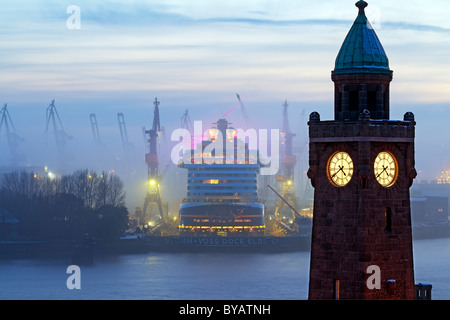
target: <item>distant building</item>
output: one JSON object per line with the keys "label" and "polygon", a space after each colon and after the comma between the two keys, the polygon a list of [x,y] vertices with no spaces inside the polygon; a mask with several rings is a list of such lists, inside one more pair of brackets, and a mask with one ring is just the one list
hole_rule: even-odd
{"label": "distant building", "polygon": [[7,238],[16,237],[18,234],[18,228],[19,220],[16,218],[8,211],[2,207],[0,207],[0,238]]}
{"label": "distant building", "polygon": [[450,184],[450,170],[445,170],[447,171],[442,171],[440,176],[436,179],[437,184]]}
{"label": "distant building", "polygon": [[450,183],[416,183],[411,191],[411,199],[412,221],[417,223],[428,222],[447,222],[449,218],[448,214],[450,206]]}
{"label": "distant building", "polygon": [[413,224],[425,223],[434,222],[448,222],[448,207],[449,209],[448,201],[448,197],[428,196],[411,196],[411,215]]}

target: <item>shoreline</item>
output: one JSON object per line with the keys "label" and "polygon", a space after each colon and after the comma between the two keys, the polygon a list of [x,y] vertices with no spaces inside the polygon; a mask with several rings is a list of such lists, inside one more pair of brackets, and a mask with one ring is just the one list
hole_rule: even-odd
{"label": "shoreline", "polygon": [[[194,236],[152,236],[140,237],[134,236],[111,240],[97,239],[93,249],[95,256],[106,255],[116,255],[157,252],[178,253],[215,253],[224,253],[228,252],[235,253],[277,253],[301,251],[310,251],[311,235],[285,236],[269,236],[244,237]],[[78,241],[68,240],[25,239],[13,240],[0,240],[0,261],[7,259],[62,258],[72,258],[76,247],[86,247]],[[450,238],[450,226],[445,225],[431,227],[427,226],[413,226],[413,240],[426,240]]]}

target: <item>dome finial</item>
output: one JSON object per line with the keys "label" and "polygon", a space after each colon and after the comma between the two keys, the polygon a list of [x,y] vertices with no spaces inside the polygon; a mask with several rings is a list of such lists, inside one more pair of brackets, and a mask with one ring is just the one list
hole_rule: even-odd
{"label": "dome finial", "polygon": [[359,15],[363,15],[365,14],[364,10],[368,5],[368,3],[367,2],[363,0],[360,0],[354,5],[359,8]]}

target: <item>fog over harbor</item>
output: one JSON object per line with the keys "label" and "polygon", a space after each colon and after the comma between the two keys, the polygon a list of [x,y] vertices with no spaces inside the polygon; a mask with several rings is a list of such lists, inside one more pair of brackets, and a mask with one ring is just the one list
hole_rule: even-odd
{"label": "fog over harbor", "polygon": [[[246,1],[180,0],[117,0],[95,1],[20,0],[1,5],[0,17],[0,300],[31,299],[69,299],[300,300],[324,297],[347,298],[360,289],[361,272],[356,268],[369,262],[367,288],[382,290],[363,293],[368,297],[429,297],[431,287],[434,300],[449,299],[450,201],[450,67],[450,3],[446,1],[367,1],[338,1],[250,0]],[[381,66],[365,62],[356,68],[371,69],[367,78],[347,65],[358,54],[375,49],[385,48]],[[364,34],[342,44],[360,8],[356,25]],[[389,91],[382,92],[384,77],[388,66],[394,72]],[[370,169],[366,165],[374,152],[383,146]],[[364,10],[382,45],[365,22]],[[358,145],[354,165],[350,145]],[[342,71],[339,79],[330,76],[333,69]],[[231,156],[222,146],[232,147],[236,159]],[[347,95],[347,80],[355,81]],[[380,271],[387,280],[381,283]],[[364,132],[377,129],[367,137]],[[375,177],[380,185],[369,182]]]}
{"label": "fog over harbor", "polygon": [[[148,148],[142,134],[142,127],[150,128],[153,117],[153,101],[156,96],[160,101],[161,124],[165,131],[161,139],[161,168],[168,166],[166,179],[177,185],[179,170],[170,163],[170,133],[181,126],[181,117],[187,109],[192,120],[214,123],[225,115],[237,127],[245,127],[235,93],[240,94],[253,127],[269,129],[282,127],[282,104],[288,99],[291,130],[297,134],[294,143],[304,153],[298,156],[303,164],[297,165],[297,177],[306,185],[307,149],[302,148],[307,141],[307,120],[311,112],[318,111],[323,119],[333,119],[333,86],[330,76],[338,50],[357,13],[336,1],[308,2],[304,1],[250,2],[228,1],[224,3],[205,1],[79,1],[79,28],[69,29],[73,12],[68,10],[71,1],[35,1],[31,3],[21,0],[3,4],[0,14],[0,38],[2,42],[2,62],[0,66],[0,104],[6,104],[17,133],[22,139],[19,146],[28,159],[20,165],[70,172],[79,169],[112,170],[121,175],[127,185],[127,205],[131,211],[142,201],[147,170],[144,158]],[[450,166],[450,152],[448,126],[450,93],[449,50],[450,24],[447,18],[450,6],[446,1],[435,1],[432,6],[424,1],[410,1],[406,4],[379,1],[368,5],[367,14],[388,53],[394,74],[391,90],[391,119],[402,119],[405,112],[412,111],[417,122],[416,151],[417,182],[434,180]],[[45,134],[46,110],[54,99],[66,133],[74,139],[67,140],[68,160],[63,168],[58,168],[54,136]],[[124,154],[117,118],[118,113],[124,113],[129,140],[133,145],[134,152]],[[2,128],[0,143],[0,167],[11,167],[11,163],[5,134]],[[96,114],[103,150],[95,146],[89,116]],[[177,194],[184,195],[182,187]]]}

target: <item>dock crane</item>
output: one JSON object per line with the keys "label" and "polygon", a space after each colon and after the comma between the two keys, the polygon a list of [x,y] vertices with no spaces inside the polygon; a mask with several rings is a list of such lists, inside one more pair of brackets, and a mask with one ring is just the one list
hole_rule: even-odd
{"label": "dock crane", "polygon": [[[194,135],[194,128],[191,120],[189,116],[188,109],[186,109],[181,119],[181,128],[188,130],[191,136],[191,142],[190,140],[191,150],[193,150],[196,148],[195,143],[196,143]],[[180,140],[181,142],[181,137]]]}
{"label": "dock crane", "polygon": [[278,217],[282,214],[286,202],[290,203],[290,207],[298,208],[298,200],[295,191],[294,174],[294,170],[296,163],[296,157],[293,153],[293,145],[292,140],[296,135],[289,130],[288,106],[287,99],[283,105],[283,111],[282,130],[281,134],[282,138],[283,154],[284,152],[283,159],[281,166],[281,176],[277,176],[277,180],[282,182],[282,197],[287,201],[278,202],[275,209],[275,216]]}
{"label": "dock crane", "polygon": [[245,122],[246,130],[249,126],[249,118],[245,108],[244,104],[243,104],[239,94],[237,92],[236,95],[240,105],[241,112],[243,116]]}
{"label": "dock crane", "polygon": [[267,187],[271,189],[280,199],[284,204],[292,210],[293,216],[292,222],[286,222],[279,218],[275,219],[275,222],[282,231],[283,233],[288,234],[293,234],[297,233],[298,234],[302,232],[308,232],[311,228],[312,220],[300,214],[296,207],[295,207],[286,199],[281,195],[271,186],[267,184]]}
{"label": "dock crane", "polygon": [[183,115],[181,119],[181,127],[188,130],[191,134],[192,136],[193,131],[193,127],[192,122],[189,116],[188,109],[183,113]]}
{"label": "dock crane", "polygon": [[161,199],[160,188],[161,177],[159,172],[158,153],[158,138],[161,133],[159,110],[160,103],[156,97],[154,103],[154,111],[153,124],[151,129],[144,132],[148,135],[149,151],[144,157],[148,167],[148,172],[147,189],[142,212],[144,220],[146,219],[147,215],[151,218],[153,209],[157,206],[160,218],[162,223],[164,223],[167,217],[167,208],[164,211],[162,206],[167,207],[167,204],[163,204]]}
{"label": "dock crane", "polygon": [[55,140],[58,153],[59,160],[61,166],[68,158],[68,154],[66,148],[68,140],[72,140],[73,138],[72,136],[68,135],[65,131],[61,120],[55,105],[55,101],[54,98],[49,106],[46,110],[46,127],[45,132],[48,138],[49,128],[51,125],[53,129],[53,133],[55,136]]}
{"label": "dock crane", "polygon": [[5,129],[5,131],[11,156],[11,160],[14,165],[26,161],[26,157],[20,148],[19,142],[23,141],[24,139],[18,136],[16,132],[15,128],[10,116],[7,107],[6,103],[0,112],[1,117],[0,124],[0,133],[3,126]]}
{"label": "dock crane", "polygon": [[118,113],[117,115],[118,119],[119,129],[120,129],[121,139],[125,154],[127,155],[131,153],[133,150],[133,145],[129,142],[128,137],[125,120],[124,115],[123,113]]}
{"label": "dock crane", "polygon": [[96,147],[99,148],[103,146],[103,144],[100,137],[98,126],[97,119],[95,114],[91,113],[90,116],[91,126],[94,140],[95,144]]}
{"label": "dock crane", "polygon": [[294,169],[296,162],[296,157],[293,153],[293,143],[292,141],[296,134],[292,133],[289,127],[288,108],[287,99],[283,105],[283,117],[282,132],[281,132],[283,139],[284,137],[285,150],[283,162],[283,175],[285,179],[294,180]]}
{"label": "dock crane", "polygon": [[150,130],[146,130],[146,134],[148,135],[149,148],[149,152],[146,156],[146,163],[148,164],[148,168],[149,178],[155,178],[155,179],[159,178],[158,154],[157,150],[158,138],[161,133],[160,121],[159,112],[159,108],[160,102],[155,97],[154,106],[155,106],[154,111],[154,115],[152,128]]}

